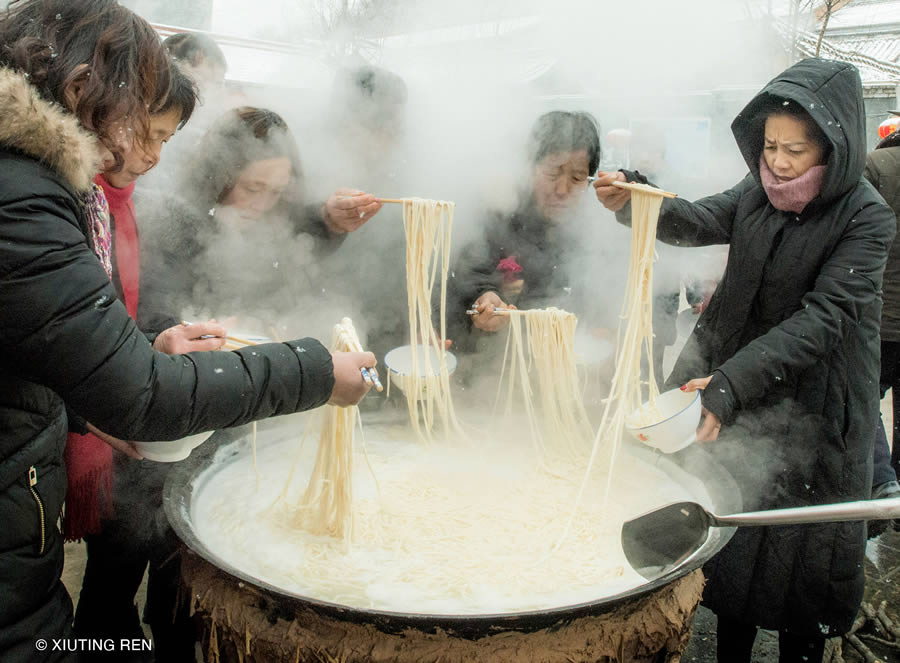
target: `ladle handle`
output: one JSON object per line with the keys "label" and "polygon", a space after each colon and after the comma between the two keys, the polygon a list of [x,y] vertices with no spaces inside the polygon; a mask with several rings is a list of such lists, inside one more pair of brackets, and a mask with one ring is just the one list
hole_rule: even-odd
{"label": "ladle handle", "polygon": [[780,525],[862,520],[872,520],[900,518],[900,496],[895,498],[848,502],[836,504],[780,509],[719,516],[710,514],[713,526],[747,526]]}

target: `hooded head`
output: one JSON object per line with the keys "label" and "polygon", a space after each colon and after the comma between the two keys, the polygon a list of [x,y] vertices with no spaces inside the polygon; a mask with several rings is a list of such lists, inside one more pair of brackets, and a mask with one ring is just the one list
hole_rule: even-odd
{"label": "hooded head", "polygon": [[817,58],[810,58],[801,61],[784,71],[766,85],[747,105],[732,123],[732,130],[739,148],[752,173],[760,182],[760,159],[763,150],[765,123],[767,117],[778,112],[785,102],[795,110],[799,108],[811,119],[818,131],[813,132],[826,146],[826,170],[819,195],[822,200],[830,200],[846,193],[857,185],[863,173],[866,155],[865,120],[861,82],[858,70],[850,64]]}

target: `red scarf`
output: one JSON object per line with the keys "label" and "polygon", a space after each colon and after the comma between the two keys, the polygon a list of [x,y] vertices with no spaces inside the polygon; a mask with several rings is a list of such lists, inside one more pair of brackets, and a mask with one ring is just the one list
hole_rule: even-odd
{"label": "red scarf", "polygon": [[118,274],[123,293],[125,306],[130,316],[136,320],[138,301],[140,270],[139,238],[132,196],[135,186],[133,182],[125,188],[116,188],[109,184],[101,173],[94,180],[103,188],[114,223],[114,247],[115,270]]}
{"label": "red scarf", "polygon": [[[78,541],[86,535],[100,533],[102,520],[112,517],[112,476],[113,454],[110,446],[91,433],[84,435],[69,433],[64,455],[67,473],[67,490],[63,532],[66,541]],[[131,196],[134,188],[133,184],[125,189],[117,189],[109,185],[101,174],[95,178],[94,196],[105,199],[101,202],[93,197],[88,200],[88,212],[92,219],[95,251],[110,276],[110,240],[115,242],[116,268],[119,273],[129,315],[136,317],[139,268],[137,245],[137,231]],[[115,219],[115,239],[110,237],[108,218],[110,211]],[[105,232],[102,223],[104,212],[106,217]]]}

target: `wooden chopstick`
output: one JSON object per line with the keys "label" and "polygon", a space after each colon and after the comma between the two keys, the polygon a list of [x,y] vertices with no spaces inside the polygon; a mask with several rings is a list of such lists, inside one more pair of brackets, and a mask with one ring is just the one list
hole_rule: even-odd
{"label": "wooden chopstick", "polygon": [[[232,346],[236,343],[244,346],[257,345],[257,343],[252,341],[246,340],[239,337],[227,335],[225,338],[230,341],[233,341]],[[181,321],[181,325],[186,326],[195,323],[190,323],[186,321]],[[210,338],[214,337],[213,335],[200,337],[203,338]],[[227,342],[226,345],[230,345]]]}
{"label": "wooden chopstick", "polygon": [[[226,341],[232,341],[232,343],[227,343],[222,346],[230,349],[239,349],[240,346],[244,346],[257,345],[257,343],[234,336],[226,336]],[[181,325],[186,326],[193,324],[186,321],[181,321]],[[202,336],[199,338],[216,338],[212,334],[207,336]]]}
{"label": "wooden chopstick", "polygon": [[664,197],[669,198],[673,198],[677,197],[677,194],[643,184],[630,182],[612,181],[612,185],[622,189],[627,189]]}
{"label": "wooden chopstick", "polygon": [[228,335],[226,339],[242,345],[245,346],[253,346],[258,344],[258,343],[251,341],[243,339],[239,337]]}
{"label": "wooden chopstick", "polygon": [[[493,314],[506,314],[510,313],[513,309],[498,307],[493,310]],[[467,315],[477,315],[482,312],[473,308],[466,311]],[[528,312],[524,310],[518,312],[522,313]]]}
{"label": "wooden chopstick", "polygon": [[[406,199],[402,198],[376,198],[376,202],[383,203],[404,203]],[[352,197],[354,196],[339,196],[339,199],[343,199]]]}

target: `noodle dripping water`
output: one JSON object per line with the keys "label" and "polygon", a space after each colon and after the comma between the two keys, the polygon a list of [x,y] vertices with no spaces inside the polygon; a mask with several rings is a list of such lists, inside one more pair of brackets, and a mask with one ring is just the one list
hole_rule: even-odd
{"label": "noodle dripping water", "polygon": [[[498,403],[506,387],[506,414],[511,416],[517,400],[522,401],[533,449],[523,449],[512,427],[483,448],[408,444],[409,429],[419,438],[431,439],[435,418],[441,418],[449,432],[457,428],[445,357],[445,299],[453,205],[436,201],[404,200],[404,225],[407,235],[407,282],[411,338],[438,352],[417,357],[407,394],[410,425],[382,431],[372,441],[371,478],[354,474],[354,427],[360,422],[357,408],[327,408],[306,433],[321,438],[302,496],[287,499],[303,445],[280,493],[267,482],[256,495],[247,495],[247,482],[234,479],[247,469],[221,471],[222,496],[202,501],[200,522],[216,523],[207,536],[227,543],[234,563],[279,586],[349,606],[442,614],[515,611],[567,605],[644,582],[626,563],[618,539],[620,522],[663,502],[684,500],[691,493],[666,481],[665,474],[619,451],[624,423],[648,395],[651,402],[658,396],[654,376],[641,380],[641,357],[652,355],[652,266],[660,199],[651,193],[633,192],[633,237],[628,283],[618,338],[615,373],[595,436],[586,412],[574,354],[575,315],[555,308],[508,312],[510,324],[497,396]],[[279,477],[288,472],[281,461],[287,443],[261,449],[260,464],[266,476]],[[349,319],[335,328],[334,349],[358,348]],[[610,469],[603,476],[590,477],[601,443],[611,443]],[[431,321],[431,302],[440,272],[440,325],[437,331]],[[235,498],[246,500],[249,510],[241,513],[230,507]],[[609,503],[613,487],[622,500]],[[559,519],[561,509],[570,509],[568,519]],[[611,468],[618,455],[618,480]]]}
{"label": "noodle dripping water", "polygon": [[[353,473],[354,431],[359,419],[359,410],[358,406],[342,407],[326,404],[322,409],[318,450],[310,478],[297,510],[296,521],[302,529],[314,535],[328,536],[341,539],[348,549],[352,538],[353,526]],[[331,351],[355,351],[361,346],[351,319],[345,318],[333,328]],[[293,474],[293,469],[288,479],[288,484]]]}
{"label": "noodle dripping water", "polygon": [[[411,198],[403,200],[403,220],[406,239],[406,266],[410,340],[411,346],[411,368],[406,380],[405,392],[412,426],[417,436],[431,440],[436,410],[443,423],[445,431],[461,432],[452,402],[446,355],[446,300],[453,218],[455,203]],[[432,297],[439,273],[440,279],[439,331],[434,330],[432,320]],[[434,365],[433,356],[438,358],[438,366]],[[426,352],[419,353],[422,346]]]}
{"label": "noodle dripping water", "polygon": [[[566,528],[555,549],[561,546],[582,503],[588,482],[601,442],[608,444],[610,449],[606,486],[603,497],[604,513],[607,511],[615,463],[627,418],[641,409],[644,403],[643,387],[646,383],[648,394],[648,409],[644,416],[651,417],[659,394],[653,370],[652,287],[656,232],[664,192],[648,186],[630,185],[632,192],[632,240],[627,285],[620,319],[626,323],[624,333],[620,323],[617,341],[615,368],[609,394],[605,400],[601,420],[595,436],[584,477]],[[641,356],[645,356],[649,369],[649,380],[643,381],[641,374]]]}
{"label": "noodle dripping water", "polygon": [[[557,308],[518,311],[511,309],[507,314],[510,320],[498,395],[502,389],[505,371],[509,370],[505,416],[512,417],[515,392],[519,392],[522,398],[531,437],[536,450],[545,458],[551,450],[575,457],[586,455],[592,436],[592,428],[583,404],[582,393],[574,350],[574,342],[577,320],[575,315]],[[531,375],[536,375],[540,399],[538,409],[534,404]],[[526,333],[523,333],[523,319]]]}

